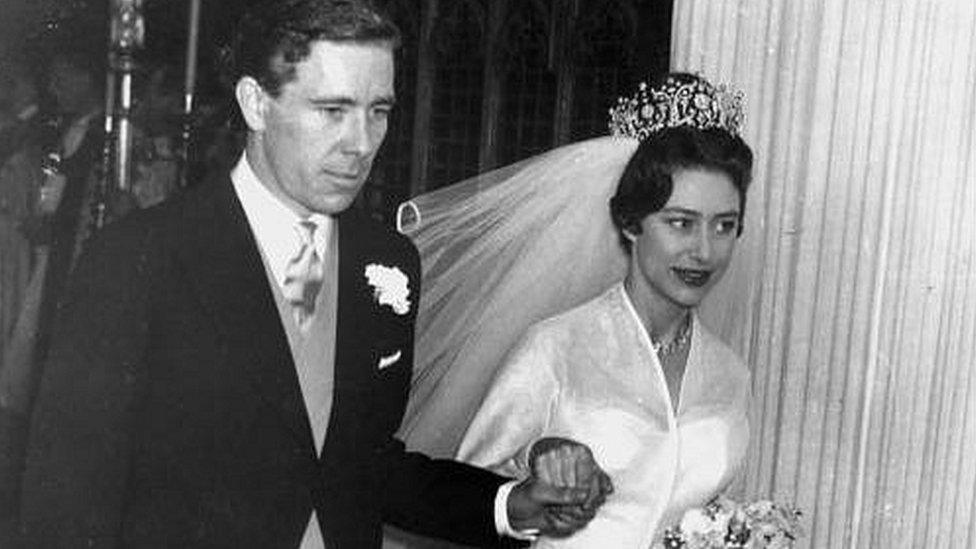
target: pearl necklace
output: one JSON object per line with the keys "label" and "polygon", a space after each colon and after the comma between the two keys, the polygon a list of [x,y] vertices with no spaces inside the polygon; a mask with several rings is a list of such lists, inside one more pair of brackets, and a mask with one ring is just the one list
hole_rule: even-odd
{"label": "pearl necklace", "polygon": [[687,314],[675,337],[666,343],[661,342],[655,338],[651,337],[652,350],[656,353],[659,359],[661,359],[674,353],[686,346],[691,337],[691,315]]}

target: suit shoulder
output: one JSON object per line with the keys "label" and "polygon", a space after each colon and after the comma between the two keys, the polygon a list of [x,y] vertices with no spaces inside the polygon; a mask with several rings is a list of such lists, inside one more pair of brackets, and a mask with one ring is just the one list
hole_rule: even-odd
{"label": "suit shoulder", "polygon": [[154,208],[143,210],[135,210],[110,223],[94,234],[87,249],[92,253],[111,253],[116,254],[123,253],[127,250],[141,248],[146,239],[152,234],[153,228],[161,224],[161,212]]}
{"label": "suit shoulder", "polygon": [[416,247],[410,239],[387,224],[378,221],[359,211],[348,211],[339,217],[340,231],[348,231],[350,236],[355,242],[357,246],[383,257],[391,257],[396,259],[405,260],[419,268],[419,254]]}
{"label": "suit shoulder", "polygon": [[388,224],[379,221],[362,212],[356,212],[354,214],[358,222],[368,229],[375,237],[392,245],[406,247],[414,247],[412,241],[407,237]]}
{"label": "suit shoulder", "polygon": [[[153,246],[158,249],[165,248],[167,240],[181,233],[188,219],[194,216],[194,211],[205,209],[204,204],[214,203],[211,198],[214,193],[214,185],[200,185],[181,191],[165,201],[148,208],[134,210],[99,230],[92,238],[88,251],[92,254],[111,254],[124,256],[126,252],[144,249],[149,239],[153,239]],[[212,216],[212,211],[203,211],[195,214],[198,217]]]}

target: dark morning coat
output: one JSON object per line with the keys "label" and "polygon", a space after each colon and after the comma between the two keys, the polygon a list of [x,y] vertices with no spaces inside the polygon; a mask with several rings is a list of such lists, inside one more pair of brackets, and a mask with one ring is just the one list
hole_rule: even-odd
{"label": "dark morning coat", "polygon": [[[467,466],[408,453],[394,435],[406,406],[412,367],[414,318],[419,290],[419,257],[406,238],[352,210],[339,216],[339,276],[334,403],[324,449],[318,460],[292,357],[257,246],[229,178],[187,192],[179,199],[120,221],[103,232],[81,262],[62,310],[36,405],[23,488],[22,525],[27,547],[297,547],[313,507],[318,510],[327,545],[342,548],[380,547],[383,520],[417,531],[447,535],[478,545],[494,545],[493,500],[502,478]],[[400,317],[374,299],[363,270],[371,263],[397,267],[410,277],[411,313]],[[380,371],[377,362],[398,349],[404,354],[398,363]]]}

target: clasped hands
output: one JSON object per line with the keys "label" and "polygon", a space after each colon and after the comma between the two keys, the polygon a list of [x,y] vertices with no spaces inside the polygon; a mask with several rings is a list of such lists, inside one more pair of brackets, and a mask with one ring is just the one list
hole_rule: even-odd
{"label": "clasped hands", "polygon": [[535,442],[530,451],[528,463],[532,475],[514,488],[508,500],[509,524],[518,532],[534,531],[541,535],[552,537],[564,537],[569,536],[589,523],[613,489],[609,476],[598,466],[589,449],[584,445],[564,438],[548,437]]}

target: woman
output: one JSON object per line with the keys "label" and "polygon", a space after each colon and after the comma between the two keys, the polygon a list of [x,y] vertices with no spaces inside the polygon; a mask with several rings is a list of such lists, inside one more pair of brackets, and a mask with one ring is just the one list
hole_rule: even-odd
{"label": "woman", "polygon": [[[646,548],[687,508],[703,504],[728,484],[745,454],[748,436],[747,409],[750,373],[737,356],[703,326],[693,311],[725,272],[741,232],[747,186],[751,178],[752,152],[738,135],[741,114],[739,98],[693,75],[671,74],[655,87],[642,86],[636,97],[622,102],[613,113],[613,132],[640,141],[626,163],[607,212],[605,201],[601,215],[613,221],[621,245],[625,275],[592,300],[534,325],[509,354],[465,434],[458,453],[461,459],[517,476],[527,476],[525,458],[536,440],[552,436],[571,438],[587,444],[613,481],[614,490],[590,526],[566,540],[540,540],[537,546]],[[564,287],[549,276],[584,276],[594,264],[583,245],[583,262],[570,253],[546,270],[537,270],[536,288]],[[598,174],[576,172],[596,179],[575,181],[577,188],[603,185]],[[424,295],[435,293],[440,280]],[[535,230],[529,240],[543,238]]]}

